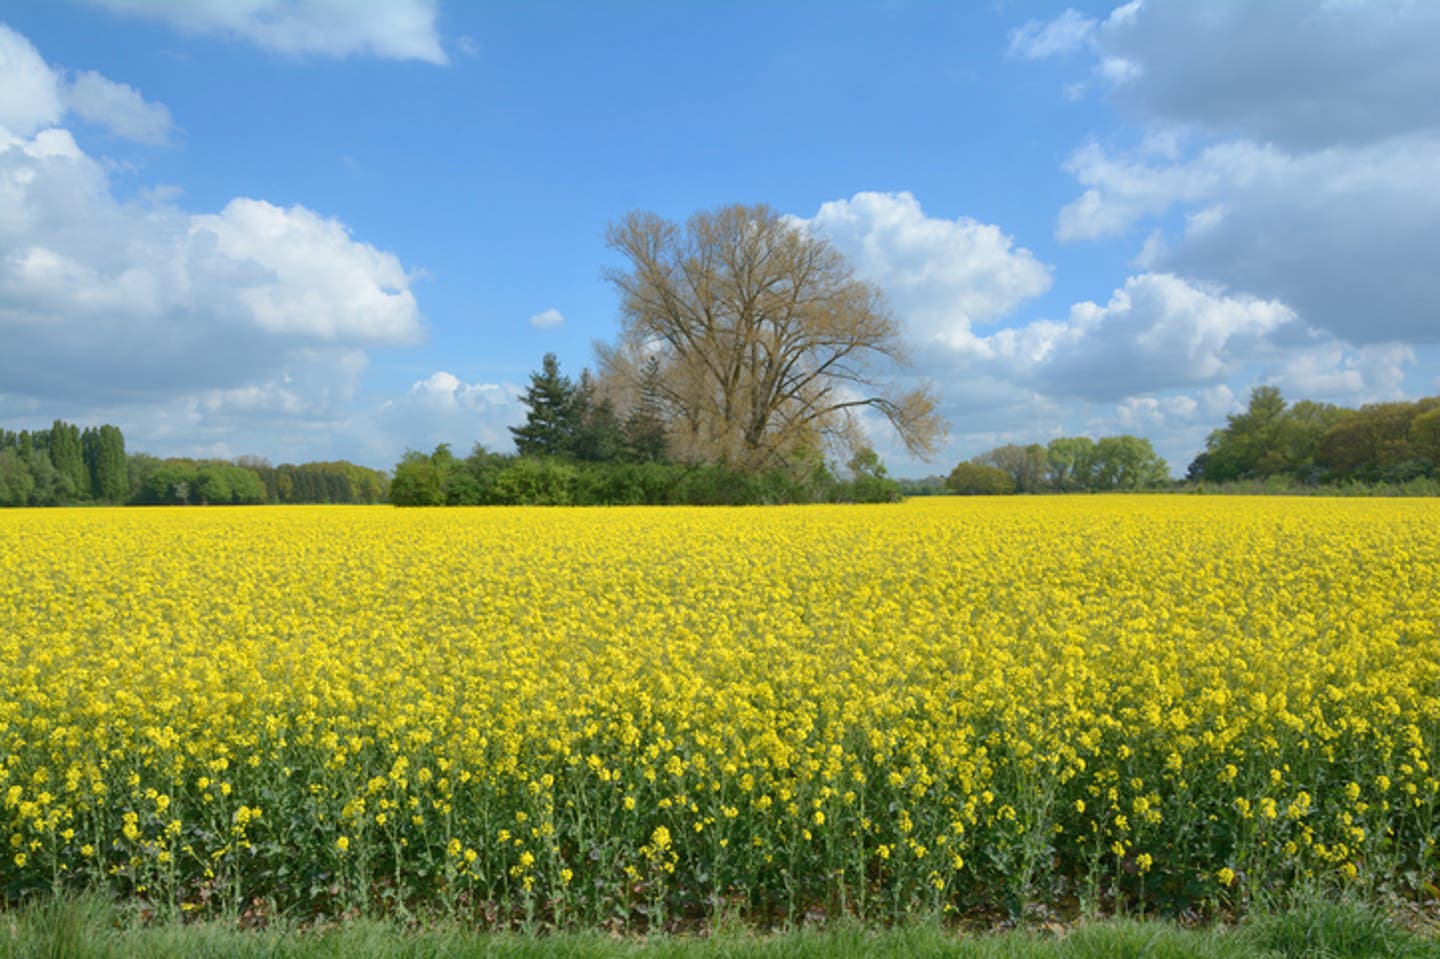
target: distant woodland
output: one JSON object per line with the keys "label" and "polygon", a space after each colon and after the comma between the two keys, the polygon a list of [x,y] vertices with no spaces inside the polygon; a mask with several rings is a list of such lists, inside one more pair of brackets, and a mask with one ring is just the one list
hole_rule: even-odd
{"label": "distant woodland", "polygon": [[56,419],[49,428],[16,432],[0,429],[0,506],[60,506],[86,504],[188,505],[197,504],[322,503],[378,503],[388,499],[388,474],[344,461],[273,465],[260,458],[244,457],[234,461],[181,458],[162,459],[143,453],[127,453],[122,430],[112,425],[83,428]]}
{"label": "distant woodland", "polygon": [[842,465],[815,454],[758,471],[673,456],[666,422],[643,389],[627,408],[600,394],[588,372],[575,383],[561,374],[554,357],[548,355],[525,394],[527,421],[513,429],[517,454],[491,452],[478,445],[463,458],[443,444],[431,453],[408,452],[391,474],[341,460],[274,465],[256,456],[230,460],[156,457],[127,451],[122,431],[112,424],[85,428],[56,419],[50,427],[16,432],[0,429],[0,506],[383,503],[402,505],[884,502],[910,495],[1134,491],[1371,493],[1440,495],[1440,397],[1348,408],[1304,400],[1289,405],[1276,387],[1257,387],[1244,411],[1228,416],[1177,483],[1148,440],[1134,436],[1053,438],[1048,444],[1006,444],[958,464],[946,475],[917,480],[894,480],[873,450],[862,446]]}

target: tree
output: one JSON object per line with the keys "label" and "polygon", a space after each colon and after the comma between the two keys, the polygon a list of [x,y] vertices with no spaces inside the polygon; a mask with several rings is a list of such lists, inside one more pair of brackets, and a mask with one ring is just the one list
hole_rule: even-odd
{"label": "tree", "polygon": [[1340,477],[1385,481],[1403,477],[1406,473],[1423,472],[1426,466],[1425,448],[1413,445],[1412,430],[1414,421],[1440,406],[1440,397],[1431,397],[1412,402],[1399,402],[1368,404],[1348,413],[1325,433],[1315,459]]}
{"label": "tree", "polygon": [[542,360],[542,370],[531,374],[531,382],[520,399],[528,407],[525,425],[510,428],[518,453],[523,456],[557,456],[569,454],[580,416],[575,387],[568,378],[560,373],[558,360],[554,353],[547,353]]}
{"label": "tree", "polygon": [[87,429],[82,434],[82,444],[92,497],[114,503],[123,502],[128,495],[130,487],[123,435],[118,427],[107,424],[95,429]]}
{"label": "tree", "polygon": [[1095,443],[1088,436],[1060,437],[1053,440],[1046,446],[1045,457],[1047,481],[1052,488],[1058,491],[1066,491],[1088,489],[1093,485],[1094,475]]}
{"label": "tree", "polygon": [[408,449],[395,470],[389,489],[391,502],[397,506],[436,506],[446,504],[449,481],[456,467],[456,462],[448,444],[441,443],[430,456]]}
{"label": "tree", "polygon": [[944,485],[953,492],[964,495],[995,495],[1015,493],[1015,485],[1013,477],[1004,470],[992,465],[970,461],[959,463],[948,476]]}
{"label": "tree", "polygon": [[36,482],[29,467],[21,457],[16,448],[0,448],[0,506],[24,506],[29,504]]}
{"label": "tree", "polygon": [[867,446],[857,451],[846,464],[851,475],[850,490],[853,499],[858,502],[897,502],[902,496],[899,483],[889,477],[887,469],[880,457],[872,448]]}
{"label": "tree", "polygon": [[1156,488],[1165,485],[1169,478],[1168,465],[1155,451],[1150,440],[1128,435],[1101,438],[1095,445],[1093,488],[1104,490],[1131,490]]}
{"label": "tree", "polygon": [[[1205,480],[1224,481],[1264,475],[1260,461],[1277,448],[1277,440],[1286,403],[1279,389],[1273,386],[1260,386],[1253,389],[1246,412],[1228,415],[1226,427],[1213,431],[1206,439]],[[1274,468],[1274,460],[1266,468]]]}
{"label": "tree", "polygon": [[660,462],[667,458],[668,441],[662,394],[663,384],[658,356],[649,356],[641,367],[637,384],[638,396],[624,420],[622,428],[626,458],[638,462]]}
{"label": "tree", "polygon": [[974,458],[974,462],[999,468],[1011,477],[1015,491],[1022,493],[1034,492],[1040,489],[1044,482],[1047,469],[1047,457],[1045,448],[1035,444],[1022,447],[1016,444],[1007,444]]}
{"label": "tree", "polygon": [[1415,456],[1427,462],[1433,471],[1440,467],[1440,405],[1417,416],[1412,420],[1410,430],[1410,441]]}
{"label": "tree", "polygon": [[50,459],[57,474],[56,487],[60,502],[68,502],[88,495],[90,484],[85,465],[81,431],[79,427],[56,419],[53,424],[48,439]]}
{"label": "tree", "polygon": [[588,462],[613,462],[620,459],[624,451],[624,435],[622,423],[610,398],[599,394],[594,378],[585,369],[573,393],[574,412],[572,432],[563,452],[575,459]]}
{"label": "tree", "polygon": [[856,278],[846,260],[829,244],[765,206],[734,205],[693,215],[682,227],[650,213],[633,212],[607,230],[607,245],[628,260],[628,269],[610,269],[604,274],[620,293],[622,324],[620,346],[601,351],[602,369],[612,372],[636,368],[635,356],[656,356],[661,367],[660,393],[671,423],[670,437],[684,460],[720,462],[752,471],[785,465],[829,442],[853,451],[865,445],[856,414],[870,409],[887,419],[911,454],[933,455],[945,428],[927,387],[898,392],[882,386],[875,367],[903,363],[908,356],[879,289]]}

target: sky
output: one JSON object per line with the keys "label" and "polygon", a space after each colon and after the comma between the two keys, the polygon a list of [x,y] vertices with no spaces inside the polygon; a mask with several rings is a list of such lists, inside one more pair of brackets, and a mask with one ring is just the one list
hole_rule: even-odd
{"label": "sky", "polygon": [[1440,7],[1425,0],[1141,0],[1129,3],[755,2],[388,0],[9,0],[0,7],[0,426],[17,430],[66,421],[121,426],[129,448],[159,455],[262,456],[276,463],[340,458],[389,469],[406,449],[511,450],[509,428],[525,418],[519,395],[547,352],[576,376],[619,331],[618,296],[601,274],[624,263],[604,243],[607,225],[638,209],[676,220],[730,203],[765,203],[832,244],[884,292],[913,352],[910,365],[885,372],[888,382],[932,384],[951,430],[934,461],[911,459],[882,421],[869,423],[872,441],[896,476],[933,475],[1002,443],[1130,433],[1149,438],[1177,475],[1257,385],[1347,406],[1440,393]]}

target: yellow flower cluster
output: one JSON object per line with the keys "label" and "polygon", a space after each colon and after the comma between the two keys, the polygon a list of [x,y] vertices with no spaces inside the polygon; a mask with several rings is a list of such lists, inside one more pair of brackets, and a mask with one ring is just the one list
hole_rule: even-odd
{"label": "yellow flower cluster", "polygon": [[876,507],[391,510],[365,507],[0,511],[0,887],[13,893],[97,883],[187,912],[266,900],[273,908],[328,913],[426,907],[502,922],[525,915],[565,923],[714,910],[766,915],[819,908],[878,918],[911,908],[986,910],[1081,896],[1100,906],[1138,897],[1179,906],[1231,900],[1262,884],[1312,878],[1351,883],[1437,882],[1440,827],[1440,505],[1431,502],[1127,496],[925,500]]}

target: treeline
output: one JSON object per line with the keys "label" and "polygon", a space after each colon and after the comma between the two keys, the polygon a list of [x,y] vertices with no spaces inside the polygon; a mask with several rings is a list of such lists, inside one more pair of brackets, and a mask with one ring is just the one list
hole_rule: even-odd
{"label": "treeline", "polygon": [[1440,478],[1440,396],[1413,401],[1370,404],[1354,409],[1306,400],[1288,404],[1277,387],[1264,386],[1253,389],[1246,411],[1228,416],[1226,425],[1210,433],[1205,448],[1189,465],[1186,479],[1192,483],[1242,483],[1260,481],[1308,487],[1336,485],[1398,485]]}
{"label": "treeline", "polygon": [[847,476],[839,476],[818,452],[796,450],[780,465],[767,469],[745,468],[690,456],[683,460],[672,455],[672,420],[667,414],[660,364],[652,360],[642,368],[624,408],[585,370],[577,383],[561,373],[555,354],[547,354],[521,398],[527,410],[525,423],[511,429],[517,451],[514,456],[492,452],[479,445],[462,460],[444,443],[429,454],[409,450],[395,468],[390,488],[390,502],[404,506],[465,505],[726,505],[815,502],[882,502],[900,499],[900,489],[872,449],[860,448],[846,464]]}
{"label": "treeline", "polygon": [[[1129,435],[1120,435],[1093,440],[1084,436],[1055,438],[1046,446],[1007,444],[958,464],[944,481],[944,488],[951,492],[966,495],[993,495],[1014,493],[1127,491],[1163,488],[1169,484],[1168,465],[1153,449],[1149,440]],[[935,486],[916,484],[923,490]]]}
{"label": "treeline", "polygon": [[273,466],[261,458],[245,457],[235,460],[172,458],[162,459],[143,453],[126,453],[123,432],[112,424],[88,429],[57,420],[47,429],[17,432],[0,429],[0,506],[57,506],[87,504],[185,505],[196,504],[318,503],[374,503],[386,500],[389,478],[385,473],[342,461]]}
{"label": "treeline", "polygon": [[0,429],[0,505],[63,505],[92,501],[118,503],[127,500],[133,485],[121,430],[112,425],[84,429],[57,419],[49,429],[16,432]]}
{"label": "treeline", "polygon": [[145,457],[136,472],[140,477],[133,504],[155,505],[344,504],[371,504],[385,501],[388,489],[387,474],[344,461],[273,465],[262,459],[245,456],[235,461]]}

